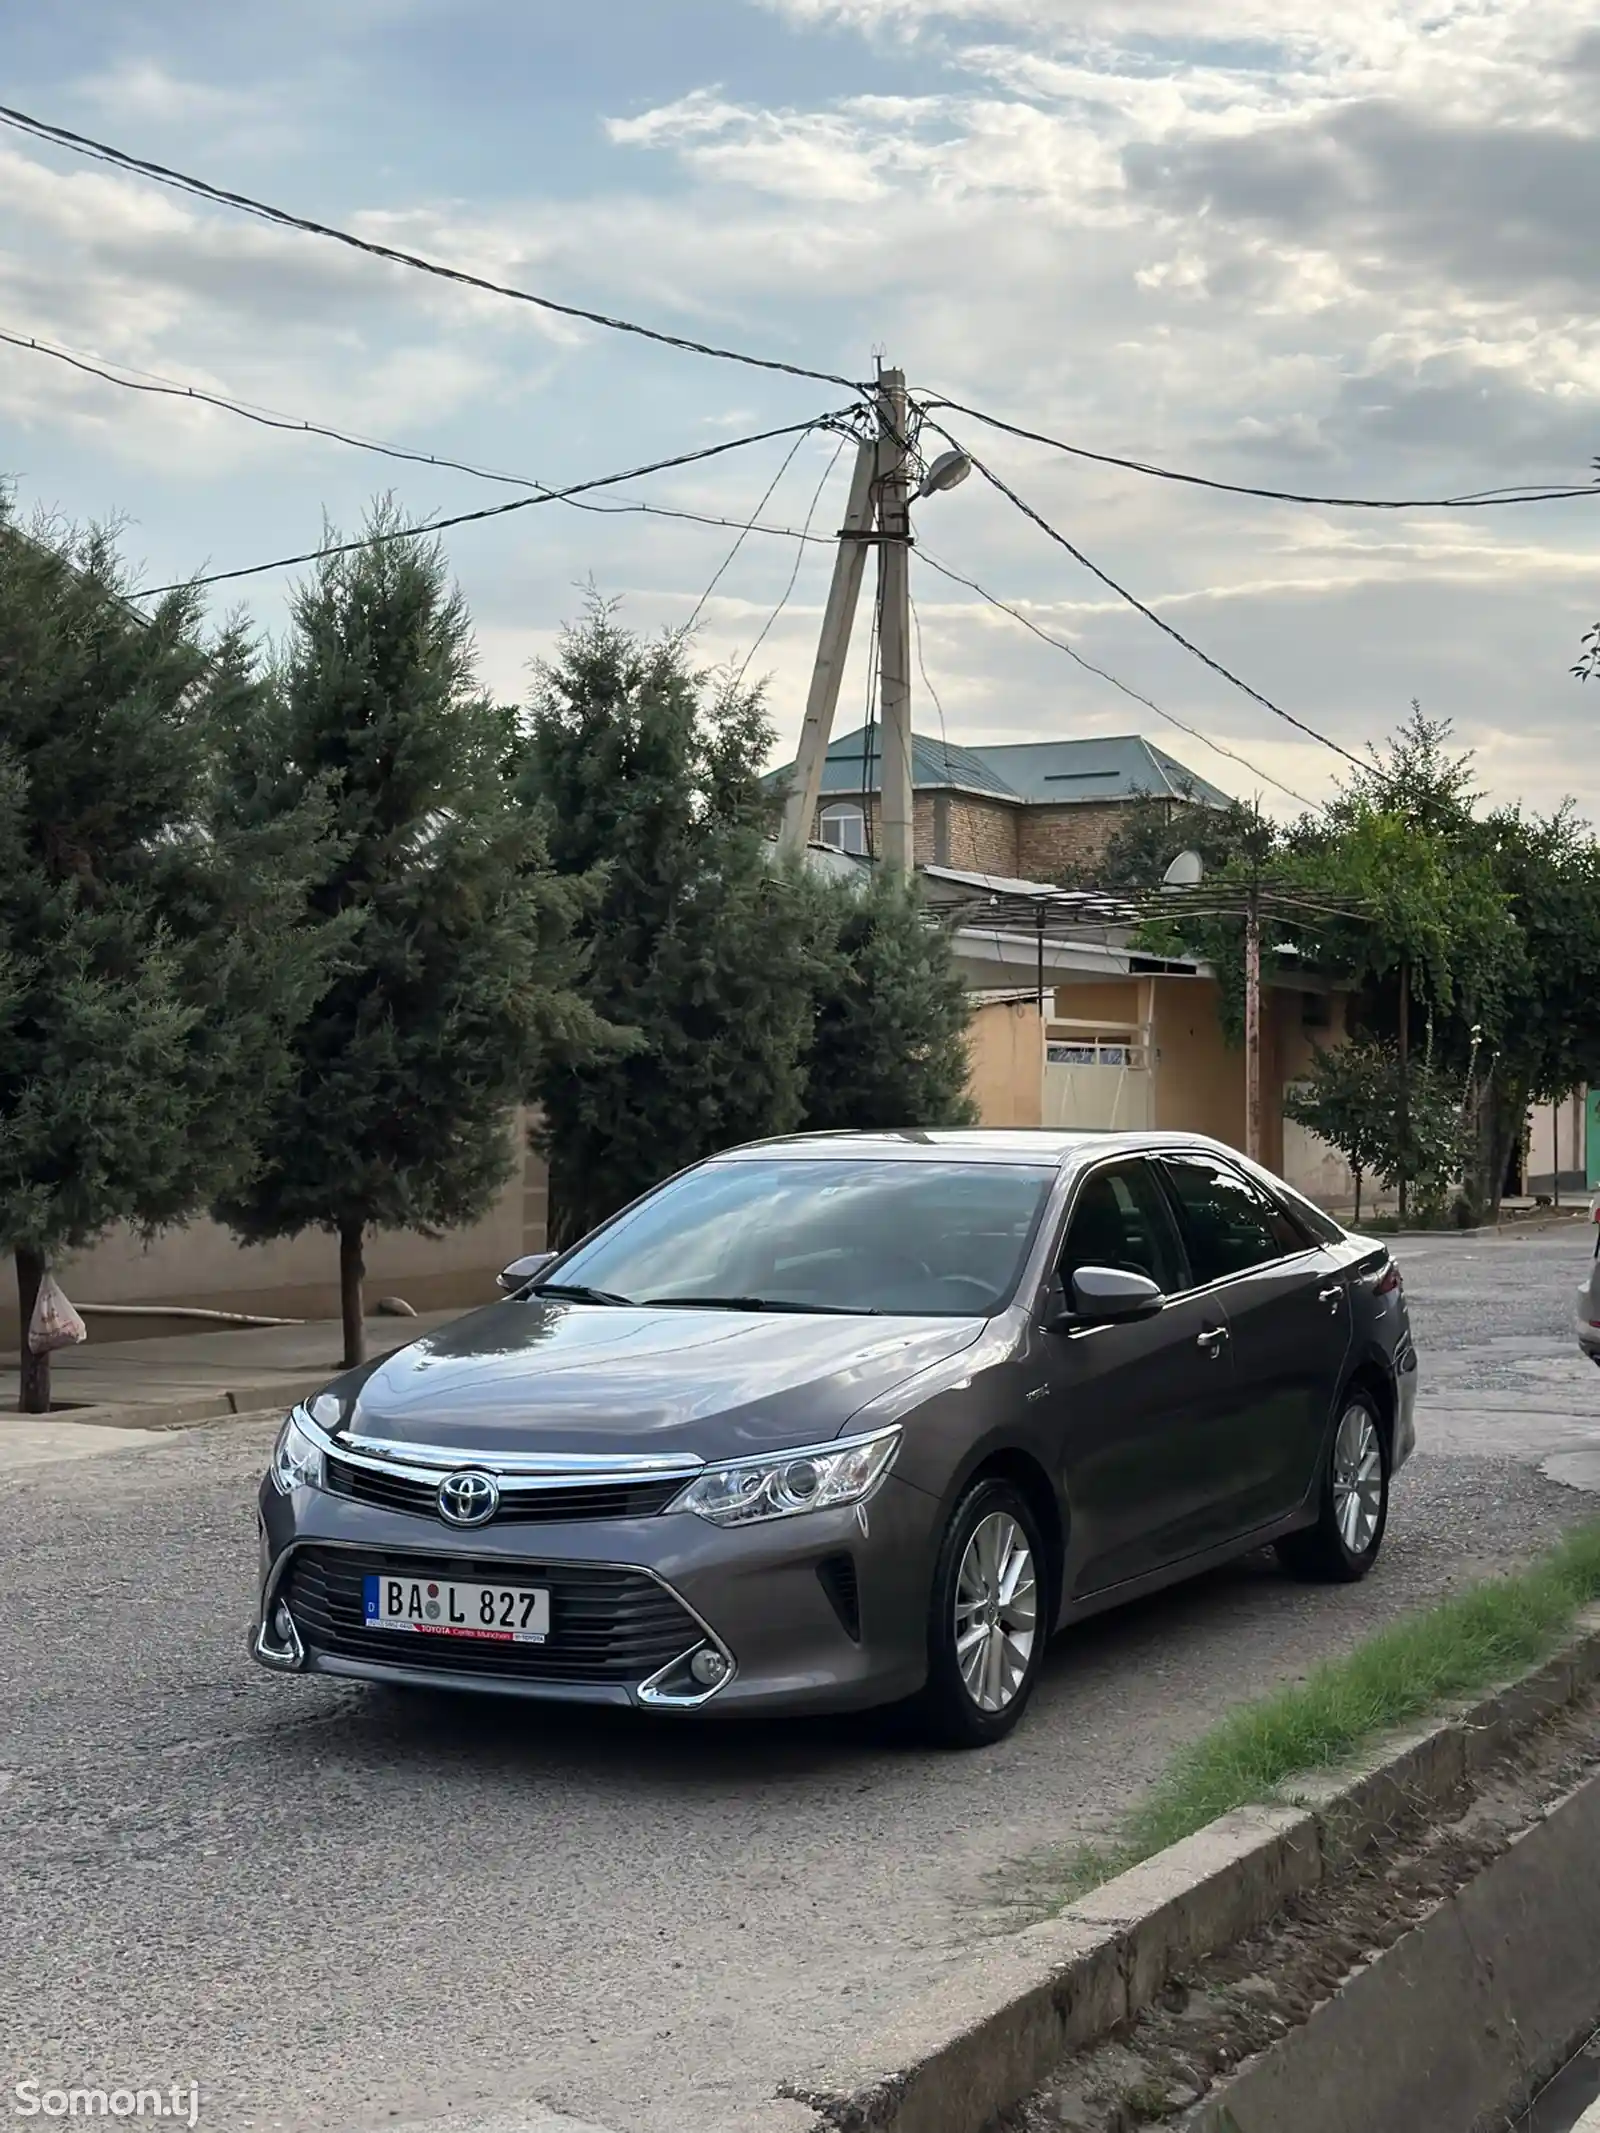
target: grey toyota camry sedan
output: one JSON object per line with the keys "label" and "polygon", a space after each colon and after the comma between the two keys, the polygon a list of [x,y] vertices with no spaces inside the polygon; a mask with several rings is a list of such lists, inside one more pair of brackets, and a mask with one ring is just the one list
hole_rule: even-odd
{"label": "grey toyota camry sedan", "polygon": [[253,1655],[270,1668],[678,1713],[813,1712],[909,1701],[932,1736],[963,1747],[993,1742],[1016,1724],[1036,1683],[1048,1636],[1069,1622],[1269,1543],[1299,1577],[1358,1580],[1379,1554],[1392,1476],[1411,1454],[1417,1367],[1398,1268],[1380,1242],[1355,1235],[1224,1146],[1188,1135],[908,1131],[792,1138],[733,1150],[668,1180],[560,1257],[510,1269],[507,1298],[334,1383],[288,1416],[260,1492],[261,1592]]}

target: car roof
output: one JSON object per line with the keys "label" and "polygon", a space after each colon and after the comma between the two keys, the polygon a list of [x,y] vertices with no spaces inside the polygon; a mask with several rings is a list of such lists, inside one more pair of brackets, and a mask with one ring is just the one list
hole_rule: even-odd
{"label": "car roof", "polygon": [[1200,1147],[1228,1153],[1223,1144],[1200,1134],[1166,1131],[1039,1128],[978,1128],[912,1129],[908,1128],[792,1135],[746,1144],[722,1153],[711,1160],[722,1162],[758,1157],[800,1160],[937,1160],[1004,1165],[1068,1167],[1095,1155],[1169,1147]]}

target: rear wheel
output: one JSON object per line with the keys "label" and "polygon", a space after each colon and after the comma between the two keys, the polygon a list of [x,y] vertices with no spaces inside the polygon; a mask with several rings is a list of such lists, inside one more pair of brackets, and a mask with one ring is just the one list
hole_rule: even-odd
{"label": "rear wheel", "polygon": [[1385,1433],[1371,1394],[1357,1388],[1345,1395],[1325,1464],[1318,1519],[1315,1525],[1276,1544],[1281,1563],[1292,1575],[1312,1582],[1357,1582],[1366,1575],[1377,1559],[1386,1527],[1389,1485],[1389,1453]]}
{"label": "rear wheel", "polygon": [[920,1729],[939,1744],[959,1748],[982,1747],[1004,1738],[1020,1719],[1036,1683],[1048,1632],[1045,1558],[1037,1521],[1024,1496],[1007,1481],[979,1480],[958,1503],[946,1530],[933,1577],[928,1628],[929,1678],[915,1708]]}

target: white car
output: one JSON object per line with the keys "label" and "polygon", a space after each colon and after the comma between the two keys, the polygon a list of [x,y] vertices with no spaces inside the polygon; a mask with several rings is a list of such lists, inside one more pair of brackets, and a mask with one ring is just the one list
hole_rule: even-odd
{"label": "white car", "polygon": [[1580,1350],[1600,1366],[1600,1196],[1591,1204],[1591,1220],[1596,1226],[1595,1256],[1589,1279],[1579,1291],[1576,1318],[1577,1337]]}

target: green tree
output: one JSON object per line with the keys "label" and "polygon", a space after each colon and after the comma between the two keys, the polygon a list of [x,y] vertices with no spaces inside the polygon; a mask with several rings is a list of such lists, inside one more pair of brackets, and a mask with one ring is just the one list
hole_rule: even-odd
{"label": "green tree", "polygon": [[803,1124],[813,1130],[948,1126],[973,1123],[977,1114],[968,1093],[970,1062],[965,1041],[971,1002],[954,963],[946,933],[929,923],[916,889],[880,873],[862,891],[849,884],[825,886],[833,948],[818,978],[814,1029],[807,1055]]}
{"label": "green tree", "polygon": [[1355,1182],[1355,1220],[1360,1221],[1362,1181],[1371,1174],[1390,1187],[1403,1178],[1420,1187],[1426,1200],[1437,1199],[1459,1170],[1464,1150],[1461,1105],[1448,1076],[1424,1060],[1411,1067],[1404,1111],[1400,1102],[1401,1070],[1397,1047],[1361,1037],[1314,1054],[1304,1083],[1284,1091],[1284,1115],[1308,1129],[1344,1155]]}
{"label": "green tree", "polygon": [[270,732],[270,770],[258,770],[238,804],[268,812],[324,794],[339,842],[310,885],[306,910],[320,925],[342,930],[338,973],[295,1039],[292,1076],[273,1108],[258,1171],[242,1188],[218,1198],[218,1215],[249,1243],[319,1228],[338,1237],[345,1363],[364,1359],[364,1239],[378,1227],[431,1235],[480,1219],[514,1170],[514,1113],[551,1056],[580,1060],[607,1036],[580,996],[578,928],[590,887],[550,871],[542,815],[519,804],[514,785],[516,715],[493,706],[478,687],[470,622],[437,542],[393,538],[399,517],[384,503],[368,519],[369,542],[324,562],[296,596],[279,709]]}
{"label": "green tree", "polygon": [[[1283,829],[1261,824],[1261,841],[1212,877],[1213,889],[1260,887],[1270,913],[1263,954],[1263,976],[1293,978],[1294,966],[1313,965],[1357,990],[1363,1025],[1396,1050],[1400,1063],[1396,1093],[1402,1202],[1411,1182],[1404,1169],[1412,1139],[1405,1127],[1413,1077],[1428,1060],[1464,1078],[1476,1029],[1497,1039],[1508,1023],[1508,1003],[1524,969],[1525,947],[1499,862],[1479,816],[1470,756],[1451,751],[1449,723],[1430,719],[1416,705],[1389,744],[1355,772],[1328,807]],[[1219,970],[1226,1026],[1236,1035],[1242,1002],[1242,924],[1215,920],[1190,930],[1187,941]]]}
{"label": "green tree", "polygon": [[801,874],[773,874],[769,849],[774,807],[758,776],[772,739],[760,690],[711,683],[692,667],[681,635],[645,643],[619,625],[613,608],[594,600],[535,683],[524,788],[550,814],[552,858],[567,875],[604,871],[604,886],[583,930],[588,954],[586,996],[599,1017],[636,1033],[633,1045],[582,1061],[554,1061],[540,1077],[541,1139],[549,1157],[552,1242],[567,1244],[661,1178],[730,1144],[792,1130],[802,1117],[813,989],[828,947],[817,897]]}
{"label": "green tree", "polygon": [[24,531],[0,505],[0,1239],[15,1258],[22,1335],[22,1405],[27,1412],[49,1407],[49,1358],[30,1356],[25,1335],[40,1285],[51,1264],[123,1221],[146,1233],[180,1222],[249,1176],[265,1111],[288,1070],[287,1040],[325,982],[324,943],[298,923],[307,876],[317,864],[327,823],[318,795],[274,816],[246,821],[228,798],[234,764],[221,758],[271,700],[239,630],[206,644],[192,592],[171,593],[144,614],[130,600],[112,535],[46,523]]}
{"label": "green tree", "polygon": [[1100,859],[1075,868],[1061,886],[1092,889],[1148,889],[1160,886],[1168,868],[1181,853],[1194,850],[1201,858],[1207,877],[1226,867],[1248,849],[1258,818],[1255,809],[1237,800],[1222,808],[1194,800],[1192,785],[1180,799],[1145,794],[1124,809]]}

